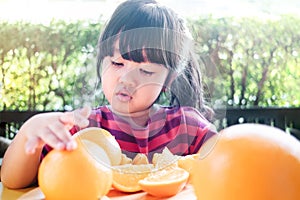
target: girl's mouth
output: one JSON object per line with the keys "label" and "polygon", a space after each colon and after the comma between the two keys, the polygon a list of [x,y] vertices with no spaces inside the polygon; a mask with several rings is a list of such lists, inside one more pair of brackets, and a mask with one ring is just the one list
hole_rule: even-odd
{"label": "girl's mouth", "polygon": [[131,95],[125,92],[118,92],[117,94],[116,92],[116,97],[117,97],[119,101],[123,102],[127,102],[131,100],[133,98],[130,96]]}

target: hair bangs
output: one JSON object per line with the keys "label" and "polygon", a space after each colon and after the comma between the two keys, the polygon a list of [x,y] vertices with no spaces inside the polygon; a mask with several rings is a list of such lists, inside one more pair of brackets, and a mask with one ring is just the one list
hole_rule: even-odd
{"label": "hair bangs", "polygon": [[119,45],[119,49],[121,54],[124,59],[129,60],[136,62],[151,62],[159,64],[167,65],[166,57],[166,53],[164,48],[161,35],[158,30],[154,31],[155,28],[138,28],[124,31],[120,34]]}
{"label": "hair bangs", "polygon": [[120,33],[119,38],[119,46],[120,53],[124,59],[129,60],[136,62],[150,62],[164,65],[168,68],[172,68],[178,64],[181,56],[179,52],[180,50],[176,47],[178,43],[181,39],[175,31],[166,29],[154,27],[143,27],[124,31]]}
{"label": "hair bangs", "polygon": [[[143,1],[129,1],[117,9],[104,31],[101,39],[100,40],[101,43],[99,47],[99,65],[105,56],[113,56],[115,49],[118,49],[123,59],[140,63],[143,62],[148,62],[161,64],[173,71],[181,71],[178,68],[186,54],[182,48],[184,45],[186,37],[184,33],[184,29],[180,20],[176,21],[170,20],[176,16],[176,14],[169,10],[156,4],[152,0],[146,3]],[[122,12],[124,8],[127,12]]]}

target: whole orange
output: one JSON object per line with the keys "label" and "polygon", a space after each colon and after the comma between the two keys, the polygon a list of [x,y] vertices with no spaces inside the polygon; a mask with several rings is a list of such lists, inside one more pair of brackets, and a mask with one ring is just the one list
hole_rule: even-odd
{"label": "whole orange", "polygon": [[242,124],[232,126],[225,129],[220,132],[218,141],[213,150],[204,159],[197,159],[193,161],[192,182],[193,186],[198,199],[207,200],[300,200],[300,142],[292,136],[276,128],[270,126],[254,124]]}
{"label": "whole orange", "polygon": [[107,194],[111,187],[112,183],[112,170],[100,164],[88,153],[79,140],[77,140],[78,146],[75,150],[71,151],[61,150],[53,150],[47,154],[45,158],[43,159],[39,168],[38,179],[39,186],[47,200],[96,200]]}

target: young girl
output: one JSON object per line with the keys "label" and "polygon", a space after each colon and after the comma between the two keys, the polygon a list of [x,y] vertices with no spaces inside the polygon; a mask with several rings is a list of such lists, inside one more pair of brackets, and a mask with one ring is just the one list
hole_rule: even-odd
{"label": "young girl", "polygon": [[[121,147],[123,153],[132,158],[138,153],[144,153],[150,160],[155,152],[161,152],[166,146],[173,154],[182,155],[197,153],[205,140],[217,132],[207,119],[211,116],[211,111],[205,106],[202,89],[200,68],[194,55],[190,35],[182,19],[177,16],[172,10],[160,5],[155,0],[128,0],[118,6],[104,30],[99,41],[97,69],[103,92],[109,104],[91,110],[87,107],[71,112],[60,112],[41,114],[34,116],[24,123],[5,154],[1,171],[1,179],[4,185],[10,188],[23,188],[36,182],[36,177],[41,157],[53,148],[71,150],[76,149],[76,144],[71,136],[81,128],[94,126],[104,128],[114,135]],[[159,105],[160,102],[168,103],[168,106]]]}

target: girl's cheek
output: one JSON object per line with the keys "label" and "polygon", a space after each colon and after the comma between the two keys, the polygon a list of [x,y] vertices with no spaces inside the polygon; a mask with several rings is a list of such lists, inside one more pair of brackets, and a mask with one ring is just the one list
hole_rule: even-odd
{"label": "girl's cheek", "polygon": [[104,74],[109,68],[111,64],[109,57],[105,57],[102,63],[101,76],[105,75]]}
{"label": "girl's cheek", "polygon": [[105,66],[104,64],[102,67],[101,75],[102,77],[107,75],[107,71],[109,70],[109,66],[107,65]]}
{"label": "girl's cheek", "polygon": [[111,84],[112,80],[111,79],[110,74],[107,69],[105,70],[103,70],[101,74],[101,83],[102,89],[105,95],[108,95],[109,88],[112,87]]}
{"label": "girl's cheek", "polygon": [[112,96],[113,96],[112,94],[114,90],[114,89],[110,87],[114,87],[110,85],[112,84],[109,84],[106,80],[105,82],[106,78],[104,78],[104,81],[102,83],[102,89],[103,93],[108,101],[111,103]]}

